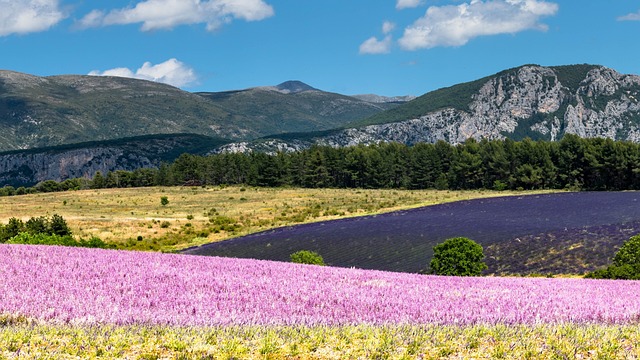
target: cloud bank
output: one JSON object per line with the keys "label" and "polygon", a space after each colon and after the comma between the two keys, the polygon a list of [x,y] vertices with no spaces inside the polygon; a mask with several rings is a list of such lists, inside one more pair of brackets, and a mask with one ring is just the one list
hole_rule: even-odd
{"label": "cloud bank", "polygon": [[59,8],[58,0],[0,0],[0,36],[7,36],[13,34],[24,34],[43,31],[47,30],[65,18],[65,16]]}
{"label": "cloud bank", "polygon": [[153,81],[167,84],[178,87],[184,87],[193,84],[198,80],[194,70],[185,64],[173,58],[162,63],[155,65],[149,62],[145,62],[142,66],[134,72],[127,68],[116,68],[104,71],[93,70],[88,75],[97,76],[112,76],[132,78]]}
{"label": "cloud bank", "polygon": [[206,24],[207,30],[212,31],[235,19],[242,19],[248,21],[258,21],[274,15],[274,9],[262,0],[148,0],[139,2],[135,6],[106,12],[98,10],[94,10],[81,19],[79,23],[81,27],[91,27],[133,24],[141,23],[141,30],[146,31],[164,29],[170,29],[180,25]]}
{"label": "cloud bank", "polygon": [[640,9],[639,11],[635,13],[631,13],[617,18],[618,21],[640,21]]}
{"label": "cloud bank", "polygon": [[406,50],[426,49],[441,46],[462,46],[475,37],[503,34],[512,34],[531,29],[546,31],[547,25],[540,23],[540,19],[546,16],[556,15],[559,5],[547,1],[531,0],[490,0],[486,1],[472,0],[471,2],[458,5],[432,6],[427,9],[426,14],[404,30],[404,34],[399,41],[400,46]]}
{"label": "cloud bank", "polygon": [[397,0],[396,4],[396,8],[399,9],[410,8],[414,8],[419,6],[424,2],[421,0]]}

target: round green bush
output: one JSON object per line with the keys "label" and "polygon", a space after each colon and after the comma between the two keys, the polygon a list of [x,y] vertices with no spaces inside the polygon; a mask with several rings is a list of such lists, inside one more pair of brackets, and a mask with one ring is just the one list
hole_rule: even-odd
{"label": "round green bush", "polygon": [[291,261],[294,263],[307,264],[324,266],[325,264],[322,256],[315,252],[306,250],[303,250],[292,253],[290,256]]}
{"label": "round green bush", "polygon": [[482,246],[470,239],[463,237],[458,237],[445,240],[444,242],[434,246],[433,250],[434,254],[430,264],[430,272],[437,275],[460,276],[479,276],[487,267],[484,261],[484,255]]}

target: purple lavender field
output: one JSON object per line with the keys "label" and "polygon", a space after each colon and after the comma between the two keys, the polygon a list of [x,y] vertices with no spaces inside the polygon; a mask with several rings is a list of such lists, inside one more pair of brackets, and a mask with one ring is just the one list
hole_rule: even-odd
{"label": "purple lavender field", "polygon": [[335,268],[255,260],[48,246],[0,245],[0,312],[26,316],[53,323],[96,324],[238,325],[243,324],[268,325],[413,324],[508,324],[564,323],[635,324],[640,318],[640,282],[603,280],[487,277],[480,278],[442,277],[355,269]]}
{"label": "purple lavender field", "polygon": [[301,249],[319,251],[328,265],[406,272],[417,272],[426,269],[432,255],[432,247],[447,238],[461,236],[469,237],[484,246],[490,273],[582,273],[607,265],[619,245],[631,236],[640,232],[640,192],[579,192],[484,199],[455,202],[381,215],[322,222],[278,229],[186,250],[185,253],[192,254],[288,261],[290,254]]}

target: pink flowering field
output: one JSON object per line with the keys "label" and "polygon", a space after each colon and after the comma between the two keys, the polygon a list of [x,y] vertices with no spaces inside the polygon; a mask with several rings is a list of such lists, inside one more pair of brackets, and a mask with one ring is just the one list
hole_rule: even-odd
{"label": "pink flowering field", "polygon": [[56,323],[87,324],[151,324],[188,326],[243,325],[452,324],[550,324],[563,323],[636,324],[640,318],[640,282],[575,279],[511,278],[484,277],[480,278],[441,277],[241,259],[47,246],[0,245],[0,313],[20,315]]}

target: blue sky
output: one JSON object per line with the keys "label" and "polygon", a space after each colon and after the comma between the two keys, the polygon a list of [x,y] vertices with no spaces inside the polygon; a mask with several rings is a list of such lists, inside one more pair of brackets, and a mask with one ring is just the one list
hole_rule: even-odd
{"label": "blue sky", "polygon": [[525,64],[558,65],[585,63],[605,65],[623,73],[640,74],[640,0],[255,0],[0,0],[0,68],[38,75],[83,74],[129,76],[169,83],[189,91],[220,91],[277,84],[287,80],[300,80],[319,89],[346,94],[419,95],[435,89],[477,79],[505,69]]}

